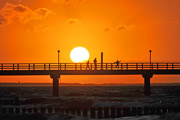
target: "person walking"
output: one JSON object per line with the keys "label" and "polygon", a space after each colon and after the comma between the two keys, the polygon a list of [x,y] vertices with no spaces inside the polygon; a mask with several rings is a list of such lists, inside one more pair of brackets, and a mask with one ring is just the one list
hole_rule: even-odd
{"label": "person walking", "polygon": [[97,58],[94,59],[95,70],[97,70]]}

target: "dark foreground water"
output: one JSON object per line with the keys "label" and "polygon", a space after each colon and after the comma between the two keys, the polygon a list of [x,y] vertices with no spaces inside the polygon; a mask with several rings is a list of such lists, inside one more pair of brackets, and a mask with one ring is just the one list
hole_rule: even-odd
{"label": "dark foreground water", "polygon": [[[151,86],[151,90],[152,94],[148,97],[143,95],[143,86],[78,86],[72,87],[60,87],[60,97],[52,97],[52,87],[0,87],[0,98],[15,97],[19,97],[21,102],[19,106],[30,107],[36,106],[43,107],[50,107],[54,106],[59,107],[115,107],[136,107],[141,106],[139,107],[147,106],[151,107],[154,106],[167,107],[180,106],[180,86]],[[170,113],[170,114],[158,116],[157,115],[153,116],[130,117],[120,118],[123,119],[148,119],[146,120],[155,119],[159,120],[162,119],[168,120],[169,119],[176,120],[180,119],[180,113]],[[46,120],[73,119],[84,119],[82,118],[71,117],[54,115],[49,116],[45,115],[29,115],[32,120]],[[24,115],[22,116],[1,116],[0,119],[23,119],[28,117]]]}

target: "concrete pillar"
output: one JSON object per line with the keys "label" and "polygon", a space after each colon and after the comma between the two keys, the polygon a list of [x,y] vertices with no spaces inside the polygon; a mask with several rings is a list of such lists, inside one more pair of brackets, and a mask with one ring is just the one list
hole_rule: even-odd
{"label": "concrete pillar", "polygon": [[59,81],[60,75],[59,74],[57,75],[50,75],[53,80],[53,95],[54,97],[58,97],[59,95]]}
{"label": "concrete pillar", "polygon": [[149,96],[150,94],[150,78],[154,77],[153,76],[153,74],[144,74],[142,75],[144,79],[144,95]]}

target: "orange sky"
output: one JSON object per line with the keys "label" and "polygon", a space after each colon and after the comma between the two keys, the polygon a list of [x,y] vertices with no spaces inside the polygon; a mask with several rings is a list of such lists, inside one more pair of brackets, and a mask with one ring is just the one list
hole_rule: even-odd
{"label": "orange sky", "polygon": [[[70,52],[74,47],[81,46],[87,48],[90,54],[90,61],[91,63],[96,56],[98,61],[100,61],[100,53],[104,51],[104,62],[113,62],[118,59],[124,62],[147,62],[149,59],[149,49],[152,49],[152,61],[157,62],[180,62],[180,46],[180,0],[0,0],[0,59],[0,63],[18,63],[22,62],[49,63],[53,63],[57,62],[57,49],[61,49],[60,58],[60,62],[72,62],[70,58]],[[61,82],[66,82],[95,83],[138,83],[143,82],[142,76],[61,76]],[[0,82],[15,82],[19,81],[24,82],[52,82],[49,76],[30,76],[12,77],[0,76]],[[180,76],[154,76],[151,82],[180,82]]]}

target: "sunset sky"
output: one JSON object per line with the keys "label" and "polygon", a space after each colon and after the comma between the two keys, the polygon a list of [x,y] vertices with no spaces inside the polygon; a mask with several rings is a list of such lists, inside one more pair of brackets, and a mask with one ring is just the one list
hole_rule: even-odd
{"label": "sunset sky", "polygon": [[[122,62],[149,62],[149,50],[152,49],[152,62],[180,62],[180,0],[0,0],[0,63],[57,63],[57,50],[60,49],[60,62],[67,63],[71,63],[70,54],[71,50],[75,47],[81,46],[86,48],[90,54],[90,61],[91,63],[96,56],[99,63],[100,61],[100,53],[104,51],[104,62],[114,62],[118,59]],[[61,82],[66,83],[142,83],[143,79],[142,76],[61,76]],[[26,76],[14,77],[0,76],[0,82],[52,82],[49,76]],[[155,76],[151,79],[153,83],[176,82],[180,82],[180,76],[167,76]]]}

